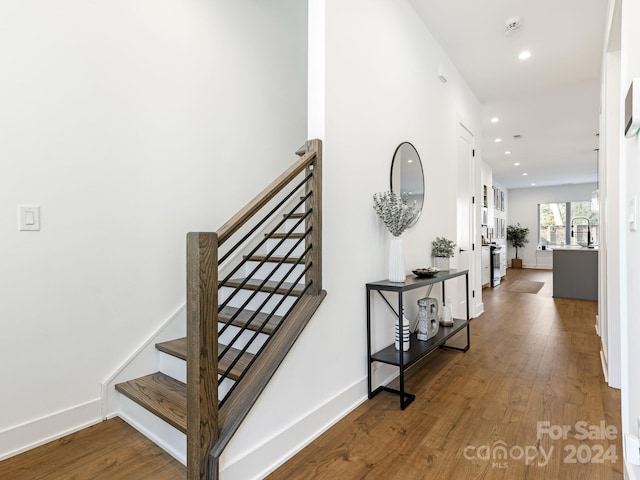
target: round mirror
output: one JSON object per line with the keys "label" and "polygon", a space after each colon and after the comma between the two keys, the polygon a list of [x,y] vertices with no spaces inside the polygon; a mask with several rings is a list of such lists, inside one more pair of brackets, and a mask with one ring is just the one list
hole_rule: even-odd
{"label": "round mirror", "polygon": [[391,189],[394,193],[399,194],[405,198],[408,204],[416,207],[419,213],[415,220],[410,226],[413,226],[417,221],[423,208],[424,198],[424,176],[421,161],[418,153],[414,146],[408,142],[403,142],[396,149],[392,160],[390,181],[391,185]]}

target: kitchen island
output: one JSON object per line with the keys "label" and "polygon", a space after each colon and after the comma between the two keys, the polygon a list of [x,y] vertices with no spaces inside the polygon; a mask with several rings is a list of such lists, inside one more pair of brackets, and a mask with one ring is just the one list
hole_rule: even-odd
{"label": "kitchen island", "polygon": [[598,301],[598,248],[576,247],[553,248],[553,297]]}

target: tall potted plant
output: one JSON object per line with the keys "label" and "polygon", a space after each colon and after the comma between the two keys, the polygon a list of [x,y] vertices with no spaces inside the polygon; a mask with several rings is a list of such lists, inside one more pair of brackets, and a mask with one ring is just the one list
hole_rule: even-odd
{"label": "tall potted plant", "polygon": [[512,268],[522,268],[522,259],[519,259],[518,254],[518,248],[523,248],[528,241],[527,236],[529,232],[529,229],[521,226],[518,222],[516,225],[509,225],[507,228],[507,240],[511,246],[515,248],[516,254],[514,259],[512,259]]}

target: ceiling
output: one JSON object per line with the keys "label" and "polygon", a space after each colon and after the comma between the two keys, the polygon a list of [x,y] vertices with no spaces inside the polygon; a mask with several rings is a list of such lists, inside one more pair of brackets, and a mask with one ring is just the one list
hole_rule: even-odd
{"label": "ceiling", "polygon": [[[602,56],[607,2],[603,0],[445,0],[409,0],[481,102],[482,118],[480,148],[483,159],[492,167],[494,179],[507,188],[518,188],[593,182],[597,181],[597,153],[598,141],[600,65]],[[505,35],[507,19],[520,16],[521,29],[509,36]],[[528,60],[518,60],[518,54],[526,49],[532,53]],[[491,123],[491,117],[499,117],[498,123]],[[514,135],[521,135],[521,139],[514,139]]]}

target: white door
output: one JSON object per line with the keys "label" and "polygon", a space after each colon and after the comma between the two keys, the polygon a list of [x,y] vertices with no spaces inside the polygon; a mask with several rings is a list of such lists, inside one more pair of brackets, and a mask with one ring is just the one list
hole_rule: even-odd
{"label": "white door", "polygon": [[[475,231],[475,211],[473,203],[474,154],[473,137],[470,131],[459,123],[457,138],[457,178],[458,182],[457,205],[457,240],[458,250],[457,254],[457,270],[469,270],[469,303],[469,314],[473,315],[472,305],[473,277],[473,247]],[[464,276],[457,283],[456,299],[453,309],[455,318],[465,318],[467,311]]]}

